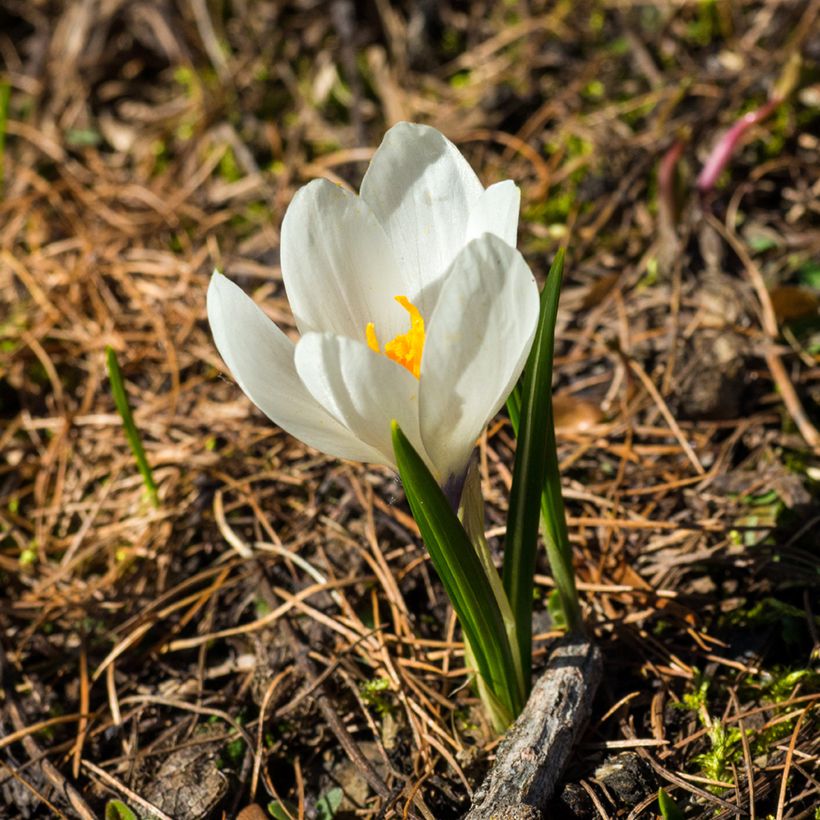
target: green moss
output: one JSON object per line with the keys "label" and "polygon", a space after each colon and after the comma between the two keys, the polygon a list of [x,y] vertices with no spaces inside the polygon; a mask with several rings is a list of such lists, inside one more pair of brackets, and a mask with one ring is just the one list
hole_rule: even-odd
{"label": "green moss", "polygon": [[695,18],[688,23],[686,30],[687,40],[699,46],[708,46],[719,33],[719,25],[718,12],[716,6],[716,0],[700,0],[697,7]]}
{"label": "green moss", "polygon": [[26,373],[29,379],[38,385],[43,386],[47,385],[49,382],[49,376],[44,366],[38,359],[29,363],[26,369]]}
{"label": "green moss", "polygon": [[626,37],[617,37],[609,42],[607,49],[613,56],[622,56],[631,52],[631,48],[629,42]]}
{"label": "green moss", "polygon": [[675,708],[681,709],[695,713],[701,719],[707,704],[707,697],[710,684],[710,680],[696,670],[695,677],[693,681],[693,691],[685,693],[682,698],[681,702],[674,704]]}
{"label": "green moss", "polygon": [[173,73],[173,77],[175,82],[182,87],[185,95],[188,99],[194,99],[201,96],[202,89],[199,75],[191,68],[187,66],[178,66]]}
{"label": "green moss", "polygon": [[382,677],[377,677],[364,682],[359,687],[360,694],[364,702],[375,709],[378,714],[383,715],[391,712],[393,707],[387,695],[390,691],[390,682],[388,678]]}
{"label": "green moss", "polygon": [[151,150],[154,156],[154,163],[153,174],[158,175],[165,171],[169,165],[170,157],[170,153],[166,141],[161,139],[156,139],[151,145]]}
{"label": "green moss", "polygon": [[178,125],[174,133],[176,138],[182,142],[185,142],[189,140],[194,136],[195,130],[195,123],[190,120],[185,120]]}
{"label": "green moss", "polygon": [[[712,780],[727,782],[733,782],[732,765],[739,763],[742,755],[741,736],[740,730],[733,726],[727,727],[716,720],[709,730],[709,737],[711,748],[706,752],[695,757],[694,761],[700,768],[703,776]],[[716,794],[724,790],[717,786],[709,786],[709,790]]]}
{"label": "green moss", "polygon": [[771,158],[779,156],[783,151],[788,137],[792,130],[793,112],[791,104],[784,103],[776,109],[768,124],[768,135],[763,144],[764,157]]}
{"label": "green moss", "polygon": [[37,554],[36,547],[32,544],[22,550],[19,556],[18,561],[21,568],[33,566],[37,560]]}
{"label": "green moss", "polygon": [[806,668],[792,669],[785,667],[768,671],[768,681],[764,683],[764,691],[768,699],[776,703],[782,702],[792,697],[795,688],[799,683],[804,691],[815,692],[820,688],[820,673]]}
{"label": "green moss", "polygon": [[245,742],[242,738],[238,738],[224,745],[224,758],[226,763],[232,767],[236,767],[240,766],[243,760],[245,752]]}
{"label": "green moss", "polygon": [[228,147],[222,156],[219,163],[219,174],[226,182],[234,182],[242,178],[243,175],[236,160],[234,152],[232,148]]}
{"label": "green moss", "polygon": [[534,203],[525,208],[523,214],[524,220],[544,225],[548,225],[554,222],[565,222],[569,214],[575,199],[573,194],[569,191],[564,191],[552,195],[540,202]]}
{"label": "green moss", "polygon": [[441,41],[441,49],[446,56],[454,56],[463,50],[463,38],[461,32],[452,28],[448,28],[443,31]]}
{"label": "green moss", "polygon": [[656,107],[656,101],[649,101],[623,111],[619,118],[634,131],[638,130],[644,123],[646,119]]}
{"label": "green moss", "polygon": [[650,288],[657,284],[659,276],[659,265],[657,257],[651,256],[647,262],[646,272],[639,281],[637,287],[638,290],[642,290]]}
{"label": "green moss", "polygon": [[[795,647],[800,645],[805,638],[806,627],[805,620],[806,615],[803,610],[772,597],[767,597],[746,608],[742,606],[724,615],[721,620],[724,625],[739,627],[744,629],[774,626],[778,628],[780,638],[786,647]],[[820,625],[820,616],[815,616],[815,621]]]}
{"label": "green moss", "polygon": [[471,72],[468,70],[463,70],[458,72],[457,72],[450,78],[449,83],[450,86],[455,89],[460,89],[469,85],[471,80]]}
{"label": "green moss", "polygon": [[606,92],[604,84],[599,79],[594,79],[588,83],[586,87],[583,89],[582,94],[588,99],[594,101],[598,101],[602,99]]}

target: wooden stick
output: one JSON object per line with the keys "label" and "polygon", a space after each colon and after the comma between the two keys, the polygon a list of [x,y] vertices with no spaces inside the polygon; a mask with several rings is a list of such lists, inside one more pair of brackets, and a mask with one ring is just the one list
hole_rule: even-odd
{"label": "wooden stick", "polygon": [[537,682],[523,711],[500,745],[494,767],[474,796],[472,807],[463,820],[542,820],[544,810],[589,718],[593,699],[602,675],[602,657],[599,649],[586,638],[575,636],[561,641],[553,652],[546,670]]}

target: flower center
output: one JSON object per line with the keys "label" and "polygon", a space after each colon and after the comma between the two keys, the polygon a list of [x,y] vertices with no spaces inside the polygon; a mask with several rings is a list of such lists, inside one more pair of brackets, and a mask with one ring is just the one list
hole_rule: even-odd
{"label": "flower center", "polygon": [[[398,335],[384,345],[383,355],[404,367],[418,379],[420,375],[421,362],[425,338],[424,321],[418,309],[404,295],[399,295],[394,298],[410,315],[410,328],[407,333]],[[375,352],[380,353],[374,322],[369,322],[366,327],[366,338],[368,346]]]}

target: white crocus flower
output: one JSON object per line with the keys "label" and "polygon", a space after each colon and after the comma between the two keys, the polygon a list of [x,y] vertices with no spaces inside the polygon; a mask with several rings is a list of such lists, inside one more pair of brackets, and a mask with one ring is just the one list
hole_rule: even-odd
{"label": "white crocus flower", "polygon": [[218,351],[243,390],[267,417],[309,445],[334,456],[395,466],[390,423],[395,418],[442,486],[458,491],[478,435],[500,408],[521,372],[532,342],[539,311],[538,289],[530,270],[515,246],[520,193],[510,180],[484,188],[457,148],[434,128],[402,122],[389,130],[366,172],[359,197],[325,180],[315,180],[297,192],[285,215],[281,235],[281,266],[285,288],[301,338],[294,344],[242,290],[218,272],[213,275],[208,293],[208,316]]}

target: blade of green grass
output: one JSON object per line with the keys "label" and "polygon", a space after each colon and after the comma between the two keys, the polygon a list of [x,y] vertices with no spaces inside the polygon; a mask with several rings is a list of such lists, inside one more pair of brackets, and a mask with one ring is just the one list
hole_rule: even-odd
{"label": "blade of green grass", "polygon": [[554,349],[554,333],[563,274],[564,255],[562,250],[553,262],[554,280],[548,292],[549,308],[549,332],[550,342],[549,369],[539,380],[540,385],[536,390],[543,389],[547,405],[547,414],[545,419],[546,437],[546,471],[544,487],[541,497],[541,520],[548,559],[568,628],[572,632],[583,630],[583,623],[575,580],[572,552],[566,520],[566,513],[563,499],[552,402],[552,365]]}
{"label": "blade of green grass", "polygon": [[551,396],[555,322],[563,273],[564,253],[562,249],[556,256],[541,295],[541,311],[534,341],[526,367],[520,393],[515,390],[507,404],[518,437],[509,507],[504,557],[503,580],[516,620],[522,668],[531,669],[532,615],[534,579],[539,517],[543,520],[548,557],[569,628],[574,629],[581,625],[569,547],[557,459]]}
{"label": "blade of green grass", "polygon": [[458,617],[474,657],[478,672],[494,696],[506,710],[510,720],[518,715],[523,707],[524,695],[513,657],[516,648],[510,645],[502,616],[483,566],[468,536],[446,497],[423,461],[394,420],[392,427],[393,445],[399,471],[411,510],[420,530],[426,547]]}
{"label": "blade of green grass", "polygon": [[140,436],[132,415],[115,351],[108,345],[106,351],[107,368],[113,397],[118,411],[122,418],[126,434],[151,503],[155,507],[159,507],[159,501],[157,489],[150,466],[147,460]]}

